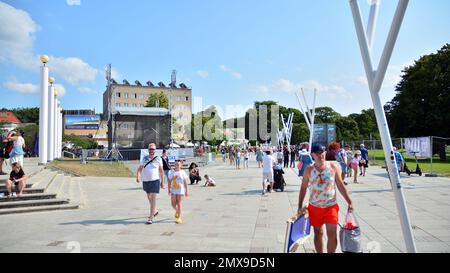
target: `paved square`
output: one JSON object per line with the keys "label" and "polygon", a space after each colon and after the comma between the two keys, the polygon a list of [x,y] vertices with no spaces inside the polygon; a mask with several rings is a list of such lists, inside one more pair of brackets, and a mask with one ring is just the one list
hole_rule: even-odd
{"label": "paved square", "polygon": [[[217,181],[217,187],[190,186],[190,195],[183,203],[183,225],[176,225],[167,190],[162,190],[156,202],[160,213],[153,225],[144,225],[149,212],[146,196],[134,178],[71,178],[70,183],[80,183],[82,194],[78,198],[82,205],[81,209],[8,215],[0,215],[0,252],[69,252],[73,251],[92,252],[228,252],[255,253],[278,253],[283,252],[287,219],[296,213],[300,181],[293,169],[286,169],[287,190],[261,196],[262,169],[258,169],[253,159],[248,170],[236,170],[227,163],[217,162],[201,169],[201,175],[208,174]],[[385,170],[376,166],[371,166],[366,177],[359,178],[363,184],[348,184],[363,233],[362,245],[365,251],[406,252],[393,196]],[[402,180],[418,252],[450,252],[450,178],[408,177],[402,174]],[[298,252],[315,252],[311,237]],[[339,197],[341,223],[347,206]],[[130,162],[131,169],[136,168],[136,162]]]}

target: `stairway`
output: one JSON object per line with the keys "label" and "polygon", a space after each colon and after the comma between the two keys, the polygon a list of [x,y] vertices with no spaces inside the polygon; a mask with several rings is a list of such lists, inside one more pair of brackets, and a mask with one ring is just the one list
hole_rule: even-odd
{"label": "stairway", "polygon": [[[0,215],[4,214],[23,213],[43,211],[60,210],[75,209],[79,208],[79,204],[71,200],[72,196],[80,195],[81,188],[79,186],[79,181],[72,182],[72,177],[47,168],[45,168],[36,173],[32,174],[28,177],[27,184],[22,196],[18,197],[0,197]],[[6,192],[6,179],[0,179],[0,192]]]}

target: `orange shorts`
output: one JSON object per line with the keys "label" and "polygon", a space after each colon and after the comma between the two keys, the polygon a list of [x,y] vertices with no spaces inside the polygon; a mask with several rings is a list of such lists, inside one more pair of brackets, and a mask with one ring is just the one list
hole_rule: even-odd
{"label": "orange shorts", "polygon": [[339,208],[338,204],[336,204],[332,206],[327,208],[320,208],[310,205],[308,206],[308,210],[311,226],[318,227],[322,226],[324,224],[333,224],[337,225],[338,223],[338,216]]}

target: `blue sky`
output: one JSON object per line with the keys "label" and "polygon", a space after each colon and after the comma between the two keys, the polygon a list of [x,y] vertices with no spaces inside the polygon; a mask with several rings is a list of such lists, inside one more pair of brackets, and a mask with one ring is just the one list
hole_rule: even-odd
{"label": "blue sky", "polygon": [[[183,82],[193,89],[193,97],[201,97],[203,106],[214,104],[225,110],[228,105],[241,105],[244,110],[256,100],[274,100],[285,106],[299,108],[294,92],[303,87],[311,104],[313,88],[318,88],[318,106],[330,106],[345,116],[372,107],[348,0],[318,0],[314,1],[292,0],[268,1],[244,0],[162,0],[156,1],[142,0],[120,1],[92,0],[0,0],[0,107],[39,107],[39,55],[46,54],[52,58],[49,63],[50,75],[56,77],[63,109],[91,109],[102,110],[102,94],[105,89],[104,68],[109,62],[113,65],[115,80],[169,82],[172,68],[178,71],[178,83]],[[390,64],[381,93],[382,102],[391,100],[402,69],[423,55],[435,52],[449,42],[450,32],[450,0],[411,0]],[[382,0],[373,53],[374,64],[377,64],[398,1]],[[360,0],[360,6],[366,23],[369,9],[368,0]]]}

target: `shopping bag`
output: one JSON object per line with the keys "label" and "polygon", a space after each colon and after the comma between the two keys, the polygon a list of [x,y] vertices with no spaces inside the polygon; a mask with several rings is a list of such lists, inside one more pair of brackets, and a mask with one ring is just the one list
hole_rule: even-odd
{"label": "shopping bag", "polygon": [[285,253],[291,253],[296,252],[299,247],[308,239],[311,233],[311,227],[309,217],[307,212],[302,215],[296,215],[287,220],[287,226],[285,242]]}
{"label": "shopping bag", "polygon": [[353,212],[347,212],[344,224],[341,228],[339,236],[340,240],[341,249],[343,253],[362,253],[361,246],[361,230],[358,222]]}

